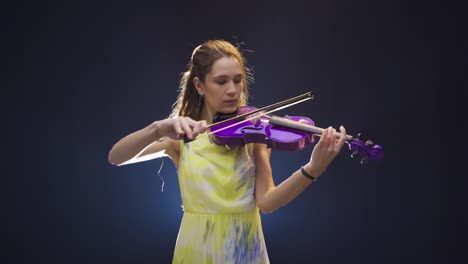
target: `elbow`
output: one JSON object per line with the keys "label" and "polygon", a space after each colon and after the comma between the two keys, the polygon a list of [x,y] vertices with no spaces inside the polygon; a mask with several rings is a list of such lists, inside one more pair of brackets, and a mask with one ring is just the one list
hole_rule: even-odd
{"label": "elbow", "polygon": [[115,156],[114,152],[111,150],[108,155],[108,162],[112,165],[118,166],[120,163]]}
{"label": "elbow", "polygon": [[116,163],[114,159],[113,158],[111,153],[109,153],[108,158],[108,162],[112,165],[116,165]]}
{"label": "elbow", "polygon": [[266,204],[265,204],[261,202],[257,202],[257,206],[262,214],[270,214],[274,212],[277,208],[275,208]]}
{"label": "elbow", "polygon": [[260,209],[260,212],[265,215],[267,214],[271,214],[273,211],[272,210],[268,210]]}
{"label": "elbow", "polygon": [[272,208],[259,207],[261,213],[267,215],[265,214],[270,214],[274,212],[276,210]]}

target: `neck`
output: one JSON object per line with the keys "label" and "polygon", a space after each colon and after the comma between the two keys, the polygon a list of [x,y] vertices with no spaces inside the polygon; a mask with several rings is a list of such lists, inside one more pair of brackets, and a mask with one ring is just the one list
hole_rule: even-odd
{"label": "neck", "polygon": [[204,104],[201,111],[199,118],[200,117],[199,121],[200,120],[205,120],[209,126],[212,122],[212,120],[215,113],[211,110],[206,107],[206,104]]}

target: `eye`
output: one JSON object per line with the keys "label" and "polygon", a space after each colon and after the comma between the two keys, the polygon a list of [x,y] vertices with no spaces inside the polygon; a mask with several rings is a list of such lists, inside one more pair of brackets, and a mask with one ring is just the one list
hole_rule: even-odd
{"label": "eye", "polygon": [[216,83],[220,85],[222,85],[226,83],[226,81],[224,80],[217,80]]}
{"label": "eye", "polygon": [[242,82],[242,78],[238,79],[234,81],[237,85],[238,84]]}

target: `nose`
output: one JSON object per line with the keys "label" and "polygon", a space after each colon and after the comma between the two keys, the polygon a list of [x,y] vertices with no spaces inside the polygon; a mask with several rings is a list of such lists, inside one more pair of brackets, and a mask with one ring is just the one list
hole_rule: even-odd
{"label": "nose", "polygon": [[228,86],[226,92],[228,95],[232,95],[236,94],[237,89],[236,88],[236,84],[232,81],[230,81]]}

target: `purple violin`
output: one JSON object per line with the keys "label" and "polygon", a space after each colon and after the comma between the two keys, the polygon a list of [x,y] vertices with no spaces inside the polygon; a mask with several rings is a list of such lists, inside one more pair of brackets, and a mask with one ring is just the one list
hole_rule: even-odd
{"label": "purple violin", "polygon": [[[307,117],[295,116],[286,116],[282,117],[272,116],[267,116],[265,112],[260,113],[267,108],[260,109],[250,106],[243,106],[238,108],[237,112],[229,115],[221,114],[216,114],[213,119],[213,124],[209,126],[210,130],[211,139],[215,144],[225,146],[242,146],[248,143],[261,143],[265,144],[270,148],[288,151],[294,151],[303,149],[309,144],[315,142],[314,136],[320,136],[324,129],[315,126],[314,121]],[[346,134],[346,142],[351,152],[351,157],[355,157],[359,154],[363,156],[360,163],[364,164],[370,161],[379,160],[383,158],[383,147],[375,144],[370,140],[363,142],[360,134],[356,137]],[[306,100],[311,99],[310,93],[306,93]],[[336,131],[335,135],[338,139],[341,134]],[[279,110],[278,109],[267,112],[268,113]]]}

